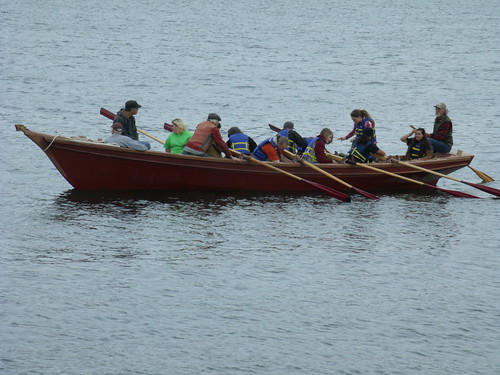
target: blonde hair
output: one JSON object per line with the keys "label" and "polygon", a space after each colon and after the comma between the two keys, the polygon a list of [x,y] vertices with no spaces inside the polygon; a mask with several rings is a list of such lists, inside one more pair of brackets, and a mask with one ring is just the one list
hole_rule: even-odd
{"label": "blonde hair", "polygon": [[177,118],[173,120],[172,121],[172,125],[174,124],[178,126],[178,127],[182,132],[186,131],[187,127],[183,120],[178,118]]}

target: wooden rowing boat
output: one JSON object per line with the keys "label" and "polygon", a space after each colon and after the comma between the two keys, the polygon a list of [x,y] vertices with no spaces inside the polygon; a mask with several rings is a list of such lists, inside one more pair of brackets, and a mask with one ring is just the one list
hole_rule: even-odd
{"label": "wooden rowing boat", "polygon": [[[241,160],[234,160],[183,155],[154,151],[141,152],[108,144],[40,133],[29,130],[26,126],[17,124],[15,129],[22,132],[43,150],[47,156],[62,175],[75,189],[88,190],[132,190],[209,191],[284,192],[296,192],[315,191],[314,187],[289,178],[278,172],[260,165]],[[347,164],[320,164],[327,172],[358,188],[373,191],[389,191],[422,190],[422,186],[374,171]],[[469,165],[474,156],[469,154],[456,155],[452,154],[446,157],[412,162],[413,164],[446,175]],[[346,186],[333,180],[313,169],[298,163],[279,163],[280,168],[301,178],[325,185],[334,189],[346,191]],[[378,168],[435,186],[441,176],[412,168],[403,164],[387,163],[376,163]]]}

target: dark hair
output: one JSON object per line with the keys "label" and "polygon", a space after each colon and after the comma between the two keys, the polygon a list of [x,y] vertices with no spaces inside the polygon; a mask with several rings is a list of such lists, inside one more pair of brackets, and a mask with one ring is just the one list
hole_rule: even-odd
{"label": "dark hair", "polygon": [[[419,128],[415,130],[422,132],[423,136],[422,140],[422,144],[421,151],[426,153],[427,155],[427,152],[432,152],[432,148],[426,136],[426,133],[424,128]],[[406,155],[409,159],[412,153],[412,147],[418,142],[415,137],[414,137],[410,139],[410,144],[409,142],[408,147]]]}
{"label": "dark hair", "polygon": [[356,143],[359,144],[365,145],[366,144],[369,142],[371,137],[373,137],[374,133],[373,129],[371,128],[365,128],[363,131],[362,135],[361,135],[356,139]]}
{"label": "dark hair", "polygon": [[241,133],[243,132],[237,127],[231,127],[228,131],[228,137],[229,137],[234,134]]}

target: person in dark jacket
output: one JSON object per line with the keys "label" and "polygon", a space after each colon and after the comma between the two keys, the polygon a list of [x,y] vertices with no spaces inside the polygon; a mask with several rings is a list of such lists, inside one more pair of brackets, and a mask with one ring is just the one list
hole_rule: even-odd
{"label": "person in dark jacket", "polygon": [[441,102],[439,102],[434,105],[436,117],[434,123],[433,133],[425,134],[429,137],[429,141],[435,153],[449,153],[453,145],[453,138],[452,134],[453,130],[452,126],[452,122],[448,116],[448,110],[445,104]]}
{"label": "person in dark jacket", "polygon": [[141,105],[134,100],[130,100],[125,103],[125,107],[118,111],[116,116],[114,120],[113,119],[113,124],[122,124],[122,135],[127,136],[135,140],[139,139],[134,115],[136,115]]}
{"label": "person in dark jacket", "polygon": [[289,144],[287,151],[296,154],[302,154],[306,150],[307,146],[307,142],[299,133],[294,130],[294,123],[290,121],[286,121],[283,126],[283,130],[282,130],[277,134],[281,134],[280,135],[288,138]]}

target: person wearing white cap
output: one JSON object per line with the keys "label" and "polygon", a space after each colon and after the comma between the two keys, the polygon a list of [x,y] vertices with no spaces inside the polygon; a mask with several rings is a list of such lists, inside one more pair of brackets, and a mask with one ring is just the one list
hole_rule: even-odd
{"label": "person wearing white cap", "polygon": [[436,119],[435,117],[433,132],[425,135],[429,137],[429,141],[432,147],[434,153],[449,153],[451,149],[453,144],[452,127],[452,122],[448,116],[448,110],[445,104],[441,102],[437,102],[434,107],[435,107]]}

